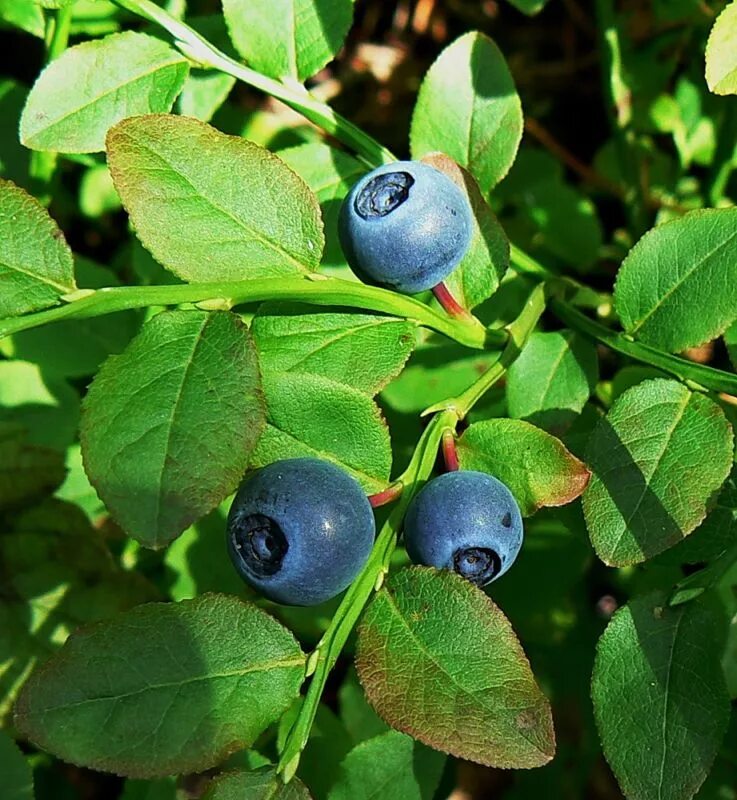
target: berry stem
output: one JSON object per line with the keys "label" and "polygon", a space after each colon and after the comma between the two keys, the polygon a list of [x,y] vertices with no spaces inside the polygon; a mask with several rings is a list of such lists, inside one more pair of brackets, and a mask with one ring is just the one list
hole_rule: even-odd
{"label": "berry stem", "polygon": [[301,753],[307,743],[321,697],[329,675],[361,614],[376,588],[381,585],[381,577],[388,571],[391,557],[396,546],[404,515],[413,496],[431,475],[444,432],[455,427],[457,420],[453,412],[446,410],[436,415],[422,434],[407,468],[394,485],[401,483],[406,487],[378,536],[371,554],[362,571],[346,592],[326,632],[309,658],[309,664],[314,665],[314,672],[298,715],[290,730],[281,753],[278,768],[286,784],[293,777],[298,767]]}
{"label": "berry stem", "polygon": [[396,481],[388,486],[385,490],[369,496],[368,498],[369,502],[374,509],[390,503],[398,499],[401,495],[404,489],[404,484],[400,481]]}
{"label": "berry stem", "polygon": [[465,308],[459,304],[444,282],[441,282],[432,288],[432,292],[445,311],[454,319],[465,320],[475,319],[471,313]]}
{"label": "berry stem", "polygon": [[455,431],[449,428],[443,432],[442,442],[442,446],[445,465],[448,472],[459,470],[459,462],[456,444]]}

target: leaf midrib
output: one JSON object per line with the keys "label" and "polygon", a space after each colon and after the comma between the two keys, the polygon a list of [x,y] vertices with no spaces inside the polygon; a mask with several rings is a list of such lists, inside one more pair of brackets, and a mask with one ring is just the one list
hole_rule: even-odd
{"label": "leaf midrib", "polygon": [[[687,389],[684,398],[677,404],[681,406],[676,414],[674,421],[670,428],[666,434],[664,444],[660,452],[655,460],[655,464],[649,476],[633,509],[626,519],[622,514],[624,525],[620,532],[616,542],[611,550],[612,555],[615,554],[624,536],[628,531],[631,522],[641,505],[648,492],[652,491],[650,487],[654,480],[663,458],[665,454],[677,428],[680,424],[683,418],[684,413],[690,402],[692,395]],[[628,453],[631,453],[628,445],[624,445]],[[640,465],[636,465],[639,470]]]}
{"label": "leaf midrib", "polygon": [[[412,629],[402,614],[392,594],[386,588],[385,595],[391,608],[411,637],[417,644],[418,648],[437,669],[440,673],[448,678],[452,684],[458,688],[462,694],[477,702],[493,715],[499,710],[499,705],[489,706],[485,701],[485,693],[480,691],[477,696],[460,684],[442,665],[419,637]],[[549,758],[549,753],[541,749],[526,733],[523,728],[514,728],[504,716],[500,717],[494,717],[501,720],[505,728],[511,731],[513,735],[518,735],[525,739],[540,753]],[[519,711],[532,707],[528,704]]]}
{"label": "leaf midrib", "polygon": [[663,796],[662,791],[664,783],[665,773],[665,766],[667,758],[667,723],[669,700],[670,694],[669,690],[674,658],[673,660],[679,627],[685,615],[681,611],[675,623],[672,634],[672,642],[668,659],[665,683],[663,688],[664,694],[663,720],[661,730],[661,740],[662,752],[660,772],[658,783],[658,800],[662,800]]}
{"label": "leaf midrib", "polygon": [[310,272],[309,268],[279,244],[268,237],[261,231],[251,226],[247,225],[245,220],[218,204],[198,188],[190,177],[177,168],[161,153],[151,148],[148,143],[143,143],[131,136],[140,147],[141,147],[164,164],[174,174],[183,180],[190,188],[194,194],[216,212],[231,220],[255,240],[296,266],[298,271],[303,274]]}
{"label": "leaf midrib", "polygon": [[35,132],[27,138],[28,144],[48,133],[52,129],[62,124],[71,117],[90,107],[125,88],[171,66],[187,65],[187,61],[182,57],[177,57],[177,53],[172,53],[168,61],[159,63],[130,79],[116,85],[97,95],[90,100],[70,110],[61,116],[52,119],[43,127],[38,128]]}
{"label": "leaf midrib", "polygon": [[193,676],[188,679],[149,685],[127,692],[116,695],[105,695],[54,706],[48,706],[37,710],[27,716],[39,714],[44,715],[48,713],[61,710],[65,711],[85,705],[100,702],[109,701],[114,702],[144,694],[148,692],[174,688],[178,689],[182,687],[208,681],[232,678],[240,678],[253,673],[298,666],[304,667],[304,657],[300,655],[258,663],[237,669],[219,673]]}
{"label": "leaf midrib", "polygon": [[737,229],[725,239],[701,258],[681,277],[666,292],[655,304],[628,332],[631,334],[637,333],[644,325],[647,320],[651,318],[682,285],[692,276],[695,271],[699,269],[717,253],[728,245],[733,239],[737,238]]}

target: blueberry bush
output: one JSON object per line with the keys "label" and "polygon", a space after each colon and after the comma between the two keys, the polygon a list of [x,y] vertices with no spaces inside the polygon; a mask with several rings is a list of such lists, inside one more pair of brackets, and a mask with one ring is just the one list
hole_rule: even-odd
{"label": "blueberry bush", "polygon": [[442,800],[446,798],[737,799],[737,491],[733,427],[737,416],[737,0],[396,0],[0,0],[0,637],[0,798],[12,800]]}

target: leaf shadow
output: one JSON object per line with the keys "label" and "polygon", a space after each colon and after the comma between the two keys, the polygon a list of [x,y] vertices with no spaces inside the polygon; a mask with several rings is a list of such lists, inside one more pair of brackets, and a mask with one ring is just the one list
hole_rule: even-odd
{"label": "leaf shadow", "polygon": [[[679,524],[666,508],[659,496],[653,491],[639,466],[634,460],[615,429],[606,418],[601,418],[596,431],[597,445],[594,452],[591,447],[586,455],[587,466],[603,485],[607,493],[621,515],[626,526],[614,543],[607,541],[605,563],[616,566],[638,563],[651,557],[676,544],[683,539],[685,535]],[[622,556],[618,555],[618,549],[628,534],[634,541],[623,549]],[[640,552],[633,553],[632,543]]]}
{"label": "leaf shadow", "polygon": [[[516,92],[513,82],[506,70],[489,69],[489,40],[481,37],[477,36],[473,43],[470,62],[471,68],[471,77],[474,94],[485,99],[494,98],[500,99],[513,96]],[[502,64],[506,64],[502,55],[499,51],[498,56]]]}

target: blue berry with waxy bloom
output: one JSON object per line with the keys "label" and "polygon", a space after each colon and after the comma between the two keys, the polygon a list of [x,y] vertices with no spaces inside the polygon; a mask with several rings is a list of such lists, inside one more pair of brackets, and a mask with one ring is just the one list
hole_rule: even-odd
{"label": "blue berry with waxy bloom", "polygon": [[405,519],[404,532],[405,544],[410,558],[416,563],[454,571],[478,586],[482,586],[498,578],[508,570],[519,554],[523,538],[523,522],[517,502],[507,487],[501,482],[488,474],[474,471],[455,471],[446,473],[429,482],[412,501]]}
{"label": "blue berry with waxy bloom", "polygon": [[230,510],[227,523],[227,541],[229,553],[234,565],[243,579],[267,598],[288,605],[315,605],[336,596],[353,581],[368,558],[375,536],[375,522],[371,506],[359,483],[345,471],[329,462],[312,457],[278,461],[256,471],[245,479],[238,490]]}
{"label": "blue berry with waxy bloom", "polygon": [[349,265],[362,279],[410,294],[430,289],[442,282],[459,263],[469,247],[473,229],[472,211],[466,195],[447,175],[428,165],[414,161],[401,161],[377,168],[358,181],[342,203],[339,220],[339,232],[341,244]]}

